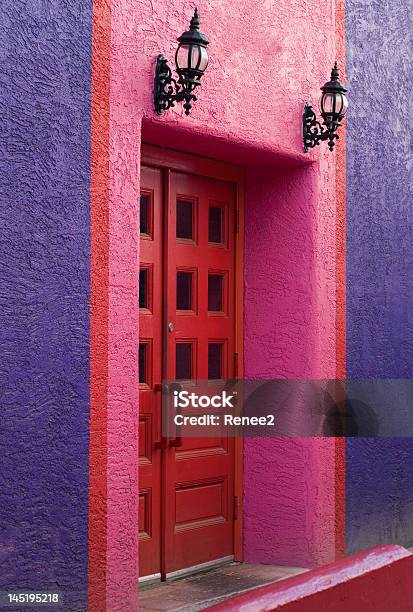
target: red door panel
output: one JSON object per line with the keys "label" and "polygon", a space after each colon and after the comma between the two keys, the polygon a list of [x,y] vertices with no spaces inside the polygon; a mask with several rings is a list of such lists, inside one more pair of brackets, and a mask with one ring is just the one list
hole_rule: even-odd
{"label": "red door panel", "polygon": [[[140,289],[140,382],[139,469],[140,495],[139,504],[140,576],[170,572],[233,555],[234,440],[226,437],[206,438],[183,438],[178,448],[168,443],[160,446],[161,408],[161,394],[157,390],[162,379],[173,380],[228,378],[234,376],[235,250],[234,246],[235,184],[165,170],[167,199],[162,200],[162,172],[157,169],[142,167]],[[168,331],[168,323],[172,323],[172,331]]]}
{"label": "red door panel", "polygon": [[[167,261],[168,299],[167,317],[174,330],[167,337],[168,365],[167,380],[222,378],[234,376],[234,188],[232,184],[180,173],[171,173],[168,206],[168,257]],[[234,439],[184,439],[180,448],[169,447],[165,483],[166,506],[165,529],[165,572],[171,572],[233,554]]]}
{"label": "red door panel", "polygon": [[140,258],[139,283],[140,328],[139,367],[139,533],[140,576],[155,574],[160,571],[161,528],[160,517],[161,491],[161,453],[156,444],[160,437],[161,417],[161,394],[157,390],[162,380],[161,356],[162,350],[162,207],[161,172],[157,169],[142,167],[141,172]]}

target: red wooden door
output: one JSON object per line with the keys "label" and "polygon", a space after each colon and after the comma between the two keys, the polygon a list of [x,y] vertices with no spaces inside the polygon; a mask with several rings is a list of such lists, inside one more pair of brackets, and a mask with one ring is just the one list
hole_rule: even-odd
{"label": "red wooden door", "polygon": [[183,381],[190,379],[204,380],[234,377],[235,301],[235,184],[182,173],[165,171],[167,189],[164,194],[163,269],[161,263],[162,244],[160,227],[162,215],[160,170],[142,168],[142,197],[152,193],[153,210],[148,214],[154,233],[141,234],[141,268],[150,270],[147,281],[140,274],[148,293],[148,304],[141,303],[140,332],[141,342],[150,345],[140,365],[146,373],[146,380],[140,375],[141,419],[152,422],[140,436],[141,448],[150,449],[140,453],[140,483],[141,491],[140,520],[140,574],[169,573],[232,555],[234,551],[234,439],[225,437],[209,438],[182,438],[180,447],[166,439],[162,449],[158,443],[160,430],[160,397],[156,385],[162,379]]}

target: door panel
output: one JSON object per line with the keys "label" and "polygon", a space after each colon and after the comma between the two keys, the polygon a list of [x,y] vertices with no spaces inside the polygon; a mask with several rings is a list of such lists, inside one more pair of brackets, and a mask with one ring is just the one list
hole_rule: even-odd
{"label": "door panel", "polygon": [[158,390],[162,380],[162,214],[161,172],[157,169],[142,167],[141,172],[140,267],[139,273],[140,285],[139,304],[140,308],[139,387],[139,527],[140,576],[148,575],[160,572],[161,555],[160,507],[161,501],[161,453],[157,446],[161,433],[161,394]]}
{"label": "door panel", "polygon": [[[163,574],[231,555],[234,551],[233,518],[234,474],[234,439],[225,437],[207,438],[183,438],[178,447],[165,440],[160,445],[161,411],[161,395],[157,390],[162,379],[175,380],[226,378],[234,376],[235,247],[234,242],[235,184],[165,170],[166,197],[162,203],[162,171],[142,166],[140,296],[140,343],[139,360],[140,382],[139,467],[140,497],[139,503],[140,576],[158,573],[162,567]],[[168,322],[173,324],[173,330],[168,332]]]}
{"label": "door panel", "polygon": [[[167,320],[173,323],[174,331],[167,336],[168,365],[167,379],[171,380],[192,378],[197,379],[233,377],[234,332],[234,188],[232,184],[180,173],[171,173],[170,180],[168,209],[168,257],[167,261],[168,297]],[[234,439],[188,439],[184,438],[179,447],[169,447],[165,484],[166,506],[165,529],[165,561],[166,573],[233,554],[233,507]],[[187,274],[184,284],[181,274],[184,270]]]}

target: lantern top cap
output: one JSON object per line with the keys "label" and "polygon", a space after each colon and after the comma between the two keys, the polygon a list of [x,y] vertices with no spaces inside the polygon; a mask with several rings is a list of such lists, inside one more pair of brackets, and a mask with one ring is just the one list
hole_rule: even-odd
{"label": "lantern top cap", "polygon": [[195,8],[194,14],[191,20],[190,25],[190,31],[199,30],[200,24],[198,8]]}
{"label": "lantern top cap", "polygon": [[322,91],[328,93],[337,93],[339,92],[344,93],[348,90],[340,83],[339,78],[339,71],[338,66],[336,61],[331,72],[331,80],[324,84],[321,88]]}
{"label": "lantern top cap", "polygon": [[209,44],[208,38],[199,30],[200,24],[199,12],[197,8],[195,8],[194,14],[191,20],[190,25],[190,29],[182,34],[178,39],[179,44],[195,44],[205,46]]}
{"label": "lantern top cap", "polygon": [[339,72],[338,68],[337,61],[336,61],[331,72],[331,80],[334,81],[334,80],[337,81],[339,80]]}

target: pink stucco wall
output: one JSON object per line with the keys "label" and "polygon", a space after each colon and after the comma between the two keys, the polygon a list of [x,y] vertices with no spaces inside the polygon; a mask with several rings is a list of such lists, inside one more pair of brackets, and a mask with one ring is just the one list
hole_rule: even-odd
{"label": "pink stucco wall", "polygon": [[137,442],[138,410],[138,380],[139,308],[138,304],[139,210],[140,120],[138,92],[140,87],[134,73],[138,55],[134,31],[138,24],[135,3],[123,0],[112,4],[111,53],[111,72],[109,102],[109,292],[107,436],[107,551],[106,602],[107,610],[131,612],[137,609],[137,576],[138,572],[137,551],[137,505],[138,455]]}
{"label": "pink stucco wall", "polygon": [[[178,35],[186,28],[195,4],[187,0],[154,2],[131,0],[113,0],[111,8],[110,144],[109,381],[108,422],[108,548],[107,593],[109,610],[133,610],[137,576],[136,519],[137,440],[136,435],[136,349],[138,342],[138,251],[137,230],[139,182],[139,148],[142,127],[144,140],[243,164],[247,174],[245,254],[245,376],[319,377],[335,375],[335,157],[321,148],[309,155],[302,154],[301,115],[305,100],[318,101],[320,85],[325,81],[335,57],[335,1],[303,0],[202,0],[199,4],[202,28],[210,40],[210,62],[195,108],[188,119],[179,107],[159,118],[153,114],[152,89],[154,62],[159,51],[172,59]],[[334,554],[334,443],[298,440],[248,440],[245,445],[245,558],[249,560],[306,565],[331,560]]]}
{"label": "pink stucco wall", "polygon": [[[273,167],[249,172],[245,229],[245,378],[318,378],[335,376],[335,311],[334,246],[335,242],[334,183],[320,180],[320,168],[312,165],[288,171],[274,171]],[[327,440],[297,439],[246,439],[245,444],[244,469],[246,486],[244,497],[244,547],[246,559],[251,561],[309,566],[331,561],[335,552],[334,513],[335,507],[334,442]],[[334,179],[334,169],[325,167],[323,162],[320,167]]]}

